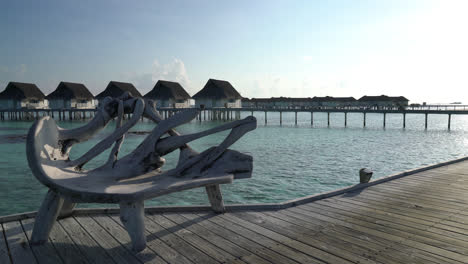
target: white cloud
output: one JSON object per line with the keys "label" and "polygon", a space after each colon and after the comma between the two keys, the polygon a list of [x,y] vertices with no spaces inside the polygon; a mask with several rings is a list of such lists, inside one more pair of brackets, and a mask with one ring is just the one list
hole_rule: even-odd
{"label": "white cloud", "polygon": [[191,81],[187,73],[184,62],[182,60],[175,58],[170,62],[166,64],[161,64],[156,58],[152,65],[151,71],[140,73],[142,72],[122,72],[120,78],[121,80],[133,83],[142,94],[149,92],[154,86],[158,80],[163,80],[179,82],[188,92],[191,87]]}
{"label": "white cloud", "polygon": [[166,64],[162,64],[156,59],[154,60],[152,70],[152,80],[155,84],[159,80],[163,80],[179,82],[182,86],[187,88],[190,87],[191,83],[190,79],[187,73],[184,62],[182,60],[175,58],[170,62]]}

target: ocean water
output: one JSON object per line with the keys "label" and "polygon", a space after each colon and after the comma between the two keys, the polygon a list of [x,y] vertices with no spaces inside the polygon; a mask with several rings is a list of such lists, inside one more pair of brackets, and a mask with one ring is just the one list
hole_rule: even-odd
{"label": "ocean water", "polygon": [[[222,186],[225,203],[265,203],[278,202],[337,189],[357,183],[359,169],[364,167],[371,168],[374,172],[374,178],[378,178],[402,171],[457,158],[468,155],[468,116],[452,116],[451,131],[447,130],[447,115],[429,115],[428,129],[424,130],[424,115],[407,114],[406,129],[402,129],[402,114],[387,114],[387,128],[382,127],[383,114],[367,114],[366,128],[362,127],[363,115],[358,113],[348,114],[348,126],[344,128],[344,115],[340,113],[332,113],[330,118],[331,124],[327,128],[327,117],[325,113],[314,113],[314,126],[310,126],[310,113],[298,113],[298,125],[294,125],[294,113],[283,113],[283,124],[279,125],[279,113],[268,113],[268,124],[264,125],[264,112],[254,112],[258,122],[257,129],[247,134],[230,148],[251,154],[254,159],[254,170],[252,178],[236,181],[232,184]],[[4,215],[37,210],[46,192],[46,188],[34,178],[27,164],[25,149],[25,135],[32,122],[2,121],[0,125],[0,215]],[[209,204],[203,188],[171,194],[146,201],[146,205],[174,205]],[[222,141],[227,136],[228,130],[190,143],[195,150],[202,151]],[[182,133],[191,133],[204,130],[222,124],[218,121],[193,121],[176,129]],[[112,122],[107,128],[90,141],[73,147],[71,156],[76,158],[114,129]],[[130,133],[124,142],[121,155],[130,152],[147,135],[139,135]],[[149,122],[140,122],[131,131],[150,131],[155,125]],[[96,158],[85,167],[91,168],[100,164],[107,159],[108,150]],[[165,157],[167,162],[164,168],[173,168],[179,153],[175,152]],[[65,121],[58,124],[65,128],[79,127],[85,123],[77,121]],[[99,204],[83,204],[79,207],[110,206]],[[241,117],[246,117],[251,112],[243,112]]]}

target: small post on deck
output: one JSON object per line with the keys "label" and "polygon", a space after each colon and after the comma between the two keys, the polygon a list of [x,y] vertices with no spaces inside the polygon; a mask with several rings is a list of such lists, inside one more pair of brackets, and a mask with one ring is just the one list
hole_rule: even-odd
{"label": "small post on deck", "polygon": [[327,112],[327,125],[329,128],[330,124],[330,112]]}
{"label": "small post on deck", "polygon": [[403,128],[407,127],[406,126],[406,113],[403,113]]}
{"label": "small post on deck", "polygon": [[282,111],[280,111],[280,125],[282,125]]}
{"label": "small post on deck", "polygon": [[363,127],[366,127],[366,112],[363,112]]}
{"label": "small post on deck", "polygon": [[359,170],[360,181],[361,185],[363,183],[368,183],[370,180],[373,174],[373,173],[370,169],[366,168],[363,168]]}
{"label": "small post on deck", "polygon": [[344,112],[344,126],[347,127],[347,112]]}
{"label": "small post on deck", "polygon": [[451,128],[451,114],[448,114],[448,130],[452,129]]}
{"label": "small post on deck", "polygon": [[295,125],[297,125],[297,111],[295,111]]}
{"label": "small post on deck", "polygon": [[313,112],[311,112],[311,126],[313,126]]}
{"label": "small post on deck", "polygon": [[383,113],[383,126],[385,129],[386,125],[386,113]]}
{"label": "small post on deck", "polygon": [[425,129],[427,129],[428,125],[428,113],[425,113]]}
{"label": "small post on deck", "polygon": [[267,124],[267,111],[265,111],[265,124]]}

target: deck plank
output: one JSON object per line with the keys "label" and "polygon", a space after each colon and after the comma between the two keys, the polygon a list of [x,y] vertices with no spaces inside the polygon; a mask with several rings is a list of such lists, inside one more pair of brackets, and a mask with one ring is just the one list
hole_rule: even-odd
{"label": "deck plank", "polygon": [[[311,211],[311,209],[305,210],[301,206],[288,209],[286,211],[294,212],[300,214],[306,215],[311,221],[320,220],[329,222],[335,225],[346,227],[350,229],[358,231],[377,238],[378,240],[385,241],[388,249],[399,248],[404,248],[406,252],[413,252],[422,258],[428,258],[429,260],[433,260],[439,263],[460,263],[459,261],[448,259],[445,257],[437,255],[429,251],[423,250],[425,249],[424,244],[418,244],[414,245],[410,243],[406,243],[403,245],[402,243],[406,238],[394,234],[382,232],[383,231],[364,226],[356,225],[355,223],[349,222],[345,219],[343,220],[332,213],[321,210]],[[443,262],[437,261],[443,258]]]}
{"label": "deck plank", "polygon": [[388,228],[406,232],[415,235],[415,237],[422,237],[434,240],[434,243],[439,244],[437,241],[441,242],[448,247],[447,250],[452,250],[464,254],[468,254],[468,250],[465,249],[468,247],[468,242],[461,239],[455,238],[456,234],[452,234],[448,233],[444,234],[435,233],[428,230],[432,226],[422,225],[415,223],[408,224],[400,218],[376,214],[371,214],[367,211],[359,208],[354,208],[354,210],[348,210],[347,206],[342,206],[327,202],[322,201],[314,204],[324,206],[323,209],[332,208],[340,210],[340,214],[364,221],[376,224]]}
{"label": "deck plank", "polygon": [[455,225],[460,224],[462,228],[466,229],[468,221],[466,217],[460,214],[461,210],[454,210],[446,208],[436,207],[417,201],[406,200],[402,198],[395,197],[391,197],[384,195],[376,195],[372,193],[368,192],[363,192],[358,195],[350,199],[357,199],[355,200],[365,201],[366,203],[379,204],[384,207],[396,208],[403,211],[408,211],[416,215],[422,215],[437,219],[437,221],[443,220],[449,222],[454,222]]}
{"label": "deck plank", "polygon": [[335,207],[345,211],[354,212],[360,212],[367,215],[371,216],[376,219],[380,219],[386,221],[390,221],[394,223],[398,223],[406,228],[422,230],[426,232],[438,234],[438,235],[451,238],[462,241],[466,244],[468,241],[468,234],[462,230],[456,230],[453,228],[441,228],[441,225],[438,225],[438,222],[433,222],[425,220],[414,218],[399,214],[395,214],[388,212],[383,211],[378,208],[371,208],[363,206],[359,206],[355,204],[351,203],[347,203],[346,200],[336,200],[328,199],[320,202],[319,204]]}
{"label": "deck plank", "polygon": [[98,244],[108,252],[111,258],[117,263],[126,263],[130,264],[140,262],[134,255],[121,244],[110,234],[90,217],[84,216],[76,216],[75,219],[94,239]]}
{"label": "deck plank", "polygon": [[[107,215],[95,215],[91,217],[91,218],[110,234],[113,237],[123,245],[130,251],[132,251],[132,246],[130,238],[123,226],[116,222]],[[142,251],[138,254],[135,255],[141,262],[146,263],[167,263],[167,262],[163,255],[157,254],[159,253],[155,251],[160,251],[165,249],[164,245],[159,243],[159,241],[148,239],[147,247]],[[171,254],[177,255],[172,252],[170,248],[166,251],[170,257]],[[185,263],[184,258],[180,258],[181,263]],[[145,235],[149,235],[148,231]]]}
{"label": "deck plank", "polygon": [[18,220],[13,222],[8,222],[3,224],[4,231],[6,238],[11,258],[13,263],[37,263],[36,259],[29,245],[29,242],[23,230],[21,223]]}
{"label": "deck plank", "polygon": [[[346,243],[348,246],[347,251],[351,251],[355,254],[371,260],[376,261],[378,255],[383,248],[384,247],[376,247],[376,245],[364,240],[349,235],[345,233],[340,233],[333,230],[326,225],[316,225],[316,224],[301,220],[300,218],[290,216],[283,214],[279,211],[280,212],[271,212],[265,213],[266,215],[277,218],[300,227],[315,231],[319,230],[319,235],[315,236],[315,238],[321,240],[322,236],[327,236],[327,241],[323,242],[334,242],[337,244],[341,244]],[[398,259],[395,258],[395,256],[381,256],[380,259],[384,259],[386,263],[401,263],[401,261],[407,262],[415,260],[407,257],[407,256],[397,253]]]}
{"label": "deck plank", "polygon": [[[212,237],[220,236],[220,237],[226,238],[216,243],[222,243],[221,245],[227,244],[227,249],[234,254],[239,254],[244,260],[245,256],[256,256],[257,259],[261,258],[259,263],[268,261],[268,263],[280,262],[287,263],[299,263],[296,261],[289,257],[279,253],[272,248],[269,248],[265,245],[259,244],[242,236],[237,233],[230,230],[226,223],[221,227],[208,220],[216,217],[219,215],[210,213],[205,215],[185,214],[182,215],[182,219],[187,219],[196,224],[192,225],[199,229],[199,232],[207,233],[211,232],[216,235]],[[248,262],[252,262],[251,258]]]}
{"label": "deck plank", "polygon": [[3,227],[0,223],[0,263],[11,263],[10,257],[9,255],[9,251],[4,233]]}
{"label": "deck plank", "polygon": [[[147,236],[147,248],[153,251],[156,255],[160,256],[163,260],[169,263],[181,263],[185,264],[189,263],[193,263],[191,260],[182,255],[174,249],[169,245],[168,245],[163,241],[158,238],[156,234],[153,234],[147,230],[144,232]],[[123,236],[127,237],[129,247],[131,244],[130,239],[123,226],[119,219],[119,217],[115,215],[109,215],[107,219],[113,220],[105,224],[111,226],[113,222],[113,227],[118,236]],[[102,221],[101,219],[98,221]],[[116,231],[120,229],[120,231]]]}
{"label": "deck plank", "polygon": [[[205,263],[209,264],[220,263],[204,253],[198,249],[176,235],[172,233],[163,227],[155,221],[148,221],[148,218],[146,218],[145,225],[147,231],[151,233],[153,237],[158,238],[180,254],[184,256],[188,259],[195,263]],[[115,219],[116,217],[112,217]]]}
{"label": "deck plank", "polygon": [[[152,220],[149,221],[154,221],[192,245],[202,251],[206,254],[211,256],[215,259],[221,262],[231,262],[246,263],[239,258],[231,254],[230,252],[223,249],[223,245],[221,241],[216,239],[217,238],[213,236],[209,237],[205,236],[201,236],[206,232],[201,232],[195,228],[191,224],[186,221],[179,221],[173,217],[177,214],[169,214],[164,216],[160,214],[153,214],[148,217]],[[217,242],[214,244],[210,242],[216,241]]]}
{"label": "deck plank", "polygon": [[89,263],[100,264],[113,264],[114,262],[107,252],[99,245],[95,241],[79,224],[74,218],[70,217],[57,221],[67,233],[81,252],[89,261]]}
{"label": "deck plank", "polygon": [[441,248],[442,244],[437,244],[433,240],[422,237],[416,237],[405,232],[389,228],[376,224],[355,219],[344,215],[338,210],[330,211],[323,207],[314,203],[313,203],[298,207],[301,209],[308,210],[314,209],[324,216],[336,219],[340,222],[344,222],[348,224],[352,224],[353,228],[360,229],[371,230],[387,238],[391,238],[400,243],[413,247],[451,259],[462,262],[466,260],[466,256],[464,255]]}
{"label": "deck plank", "polygon": [[[43,244],[37,245],[30,245],[36,258],[39,263],[44,264],[63,263],[52,243],[49,241]],[[28,240],[30,240],[34,223],[34,219],[30,218],[31,219],[20,220]]]}
{"label": "deck plank", "polygon": [[325,262],[338,263],[352,263],[352,262],[332,254],[319,248],[314,247],[278,233],[255,223],[240,218],[231,212],[230,214],[224,215],[223,218],[226,217],[257,233],[267,237],[277,242],[288,246],[306,254],[308,254],[316,258]]}
{"label": "deck plank", "polygon": [[63,261],[68,264],[69,263],[89,263],[89,262],[85,255],[82,254],[78,247],[73,241],[70,237],[65,231],[59,223],[55,223],[53,227],[49,236],[50,241],[52,242],[54,247],[57,251]]}
{"label": "deck plank", "polygon": [[[243,212],[241,213],[235,213],[235,215],[245,220],[258,224],[275,232],[313,247],[315,247],[334,255],[355,263],[376,263],[373,260],[353,253],[346,250],[350,246],[343,241],[330,241],[325,238],[322,240],[316,239],[321,235],[319,230],[307,230],[279,219],[267,216],[261,213],[255,212]],[[298,232],[299,228],[301,231]]]}
{"label": "deck plank", "polygon": [[321,220],[312,218],[309,216],[297,212],[293,212],[289,210],[282,210],[277,214],[298,219],[298,223],[307,227],[316,225],[318,223],[323,225],[324,227],[323,231],[330,235],[349,242],[355,243],[362,247],[366,248],[370,251],[366,254],[373,254],[376,260],[386,263],[393,263],[395,260],[397,264],[402,262],[413,263],[438,263],[435,261],[431,261],[426,258],[423,258],[407,252],[407,248],[402,249],[395,246],[391,254],[384,253],[393,242],[389,240],[367,233],[366,233],[353,229],[347,227],[334,224],[329,224]]}
{"label": "deck plank", "polygon": [[[268,254],[270,249],[280,254],[288,257],[300,263],[325,263],[312,255],[312,254],[309,255],[297,249],[292,245],[280,243],[270,238],[259,233],[253,231],[236,222],[230,221],[230,217],[223,215],[211,216],[207,215],[203,215],[199,213],[198,216],[203,216],[208,220],[213,223],[211,224],[208,222],[203,222],[207,224],[206,228],[209,229],[215,228],[218,229],[224,229],[232,231],[236,236],[230,235],[229,239],[237,238],[240,239],[247,239],[251,240],[256,243],[250,249],[256,249],[264,251]],[[262,247],[266,247],[266,250],[261,248]],[[249,248],[252,245],[248,244]]]}

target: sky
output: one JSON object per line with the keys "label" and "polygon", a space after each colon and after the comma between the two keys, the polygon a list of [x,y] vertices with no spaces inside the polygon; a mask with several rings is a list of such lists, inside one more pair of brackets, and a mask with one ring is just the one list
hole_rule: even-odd
{"label": "sky", "polygon": [[378,95],[405,96],[412,102],[444,103],[459,102],[468,103],[468,2],[463,0],[356,0],[290,1],[282,0],[190,1],[56,0],[29,1],[23,0],[0,0],[0,91],[11,81],[35,83],[46,94],[52,92],[60,81],[84,83],[94,95],[101,92],[110,80],[131,82],[144,94],[152,89],[157,80],[178,81],[192,95],[202,88],[209,78],[227,80],[245,97],[275,97],[352,96],[358,98],[364,95]]}

